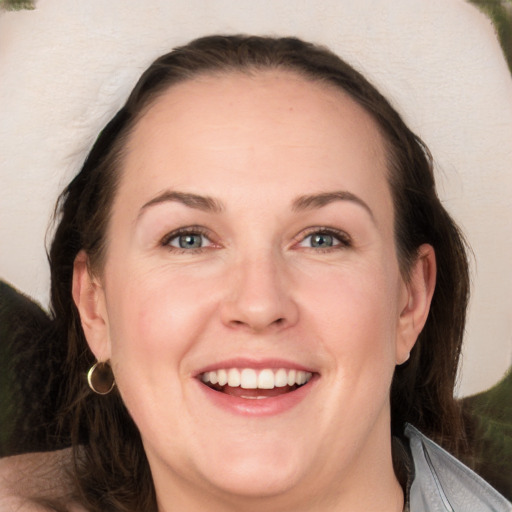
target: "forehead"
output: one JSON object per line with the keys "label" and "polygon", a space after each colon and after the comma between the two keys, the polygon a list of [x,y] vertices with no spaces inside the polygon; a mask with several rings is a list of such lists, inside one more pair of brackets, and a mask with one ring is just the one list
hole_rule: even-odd
{"label": "forehead", "polygon": [[155,100],[138,121],[129,139],[122,182],[131,182],[140,194],[176,187],[184,187],[193,192],[217,194],[213,186],[217,179],[222,186],[257,189],[269,183],[277,187],[285,187],[291,194],[304,192],[293,187],[325,189],[341,187],[340,177],[344,177],[348,187],[365,188],[387,184],[385,146],[376,123],[370,115],[341,89],[282,70],[268,70],[248,73],[241,72],[202,76],[172,86]]}
{"label": "forehead", "polygon": [[345,125],[351,121],[365,129],[368,142],[381,142],[376,123],[370,115],[343,90],[333,84],[304,77],[293,71],[275,69],[277,70],[261,70],[226,72],[211,74],[206,73],[171,86],[154,100],[145,111],[135,128],[136,137],[143,137],[143,131],[151,131],[153,126],[169,125],[170,117],[178,132],[183,128],[182,123],[195,124],[199,131],[201,127],[210,128],[210,124],[202,125],[212,120],[212,116],[220,121],[219,114],[222,113],[222,121],[226,122],[230,116],[238,124],[244,117],[248,124],[258,119],[263,122],[282,121],[284,116],[289,120],[294,117],[303,123],[310,121],[315,132],[324,137],[333,127],[331,121],[337,116],[341,116]]}

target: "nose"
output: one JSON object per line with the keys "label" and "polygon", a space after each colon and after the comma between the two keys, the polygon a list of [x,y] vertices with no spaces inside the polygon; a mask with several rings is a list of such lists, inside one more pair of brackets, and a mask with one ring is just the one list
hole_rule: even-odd
{"label": "nose", "polygon": [[226,295],[221,306],[221,317],[224,324],[232,328],[240,328],[259,333],[284,329],[293,325],[297,322],[299,314],[297,304],[292,297],[292,283],[287,271],[285,263],[274,258],[268,257],[248,258],[238,262],[235,268],[230,269],[230,274],[227,279],[230,284]]}

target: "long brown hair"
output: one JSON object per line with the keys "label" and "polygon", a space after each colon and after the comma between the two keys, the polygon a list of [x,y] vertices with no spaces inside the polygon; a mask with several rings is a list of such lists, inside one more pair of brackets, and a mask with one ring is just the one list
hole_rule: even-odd
{"label": "long brown hair", "polygon": [[79,315],[71,296],[73,261],[82,248],[88,254],[92,272],[100,271],[106,250],[105,233],[122,166],[124,145],[128,136],[142,114],[159,96],[174,84],[195,78],[199,75],[231,72],[256,73],[261,70],[276,69],[289,70],[307,79],[333,85],[345,91],[373,117],[386,141],[389,179],[395,210],[395,239],[401,272],[406,279],[420,244],[430,243],[435,249],[438,268],[437,283],[427,323],[413,350],[409,361],[396,369],[391,391],[392,431],[400,436],[405,422],[412,423],[452,451],[456,451],[461,428],[458,409],[453,394],[463,334],[469,289],[468,265],[463,237],[436,195],[432,161],[428,150],[419,138],[410,131],[394,108],[360,73],[328,50],[297,39],[237,36],[212,36],[196,40],[157,59],[142,76],[124,106],[100,134],[81,171],[62,194],[58,206],[59,223],[50,252],[52,309],[58,332],[57,342],[68,344],[63,407],[63,426],[71,431],[75,455],[77,488],[82,502],[91,510],[143,511],[156,510],[156,502],[149,468],[138,431],[116,391],[107,396],[96,396],[87,388],[85,374],[94,361],[81,328]]}

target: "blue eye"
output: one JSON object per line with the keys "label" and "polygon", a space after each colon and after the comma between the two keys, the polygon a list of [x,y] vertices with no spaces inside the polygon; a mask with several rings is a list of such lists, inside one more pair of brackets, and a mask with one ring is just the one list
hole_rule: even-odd
{"label": "blue eye", "polygon": [[176,237],[170,241],[170,245],[184,249],[195,249],[203,247],[203,235],[197,234],[186,234],[184,235],[180,235]]}
{"label": "blue eye", "polygon": [[316,233],[305,238],[310,238],[310,246],[314,248],[318,248],[333,247],[335,244],[335,240],[333,236],[328,234]]}
{"label": "blue eye", "polygon": [[189,251],[199,250],[212,245],[212,244],[208,237],[195,229],[193,230],[180,230],[169,234],[162,240],[161,244],[170,249],[175,249]]}
{"label": "blue eye", "polygon": [[299,244],[301,247],[317,249],[332,249],[349,247],[351,243],[349,236],[343,232],[334,232],[331,230],[316,230],[318,231],[311,232],[302,239]]}

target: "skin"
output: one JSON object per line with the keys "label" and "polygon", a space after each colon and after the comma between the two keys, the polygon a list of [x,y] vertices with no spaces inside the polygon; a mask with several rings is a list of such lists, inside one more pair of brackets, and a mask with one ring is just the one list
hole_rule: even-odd
{"label": "skin", "polygon": [[[75,263],[73,293],[90,347],[99,361],[111,360],[118,388],[140,431],[154,479],[160,511],[208,510],[402,511],[404,496],[393,472],[391,458],[389,389],[395,366],[405,361],[426,319],[435,281],[435,258],[431,246],[422,246],[407,283],[399,271],[393,234],[394,212],[388,184],[384,143],[374,120],[342,91],[281,71],[266,71],[256,75],[232,74],[200,77],[167,90],[142,117],[131,136],[107,235],[108,249],[103,268],[88,272],[87,256],[81,252]],[[285,359],[312,369],[316,380],[303,400],[287,411],[264,417],[241,415],[217,407],[204,396],[196,377],[201,368],[233,357]],[[186,226],[200,226],[201,250],[179,249],[168,234]],[[180,200],[162,200],[162,194],[175,191],[214,198],[215,212]],[[350,197],[297,209],[298,197],[341,191]],[[325,231],[325,227],[338,232],[330,248],[313,247],[311,234]]]}

